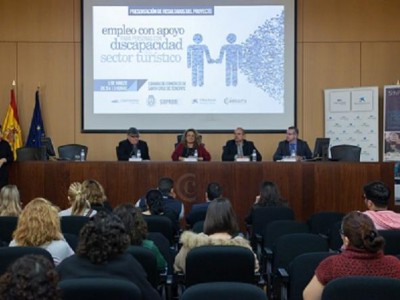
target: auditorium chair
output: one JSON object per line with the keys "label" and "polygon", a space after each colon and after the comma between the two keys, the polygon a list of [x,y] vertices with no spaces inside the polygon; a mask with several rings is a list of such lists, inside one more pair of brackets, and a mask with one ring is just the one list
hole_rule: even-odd
{"label": "auditorium chair", "polygon": [[16,150],[17,156],[17,161],[40,161],[47,160],[46,148],[44,147],[37,147],[39,148],[33,147],[21,147]]}
{"label": "auditorium chair", "polygon": [[360,161],[361,151],[361,147],[352,145],[341,144],[343,145],[340,145],[332,146],[330,150],[331,152],[331,156],[332,160],[341,161],[359,162]]}
{"label": "auditorium chair", "polygon": [[11,247],[1,247],[0,250],[0,277],[7,270],[9,265],[10,265],[16,260],[21,257],[29,254],[40,255],[41,255],[47,258],[53,263],[53,258],[51,254],[46,250],[42,248],[38,247],[22,246],[15,246]]}
{"label": "auditorium chair", "polygon": [[125,280],[110,278],[80,278],[78,279],[69,279],[60,281],[58,285],[61,291],[62,299],[65,300],[107,300],[111,299],[126,300],[142,300],[141,290],[132,282]]}
{"label": "auditorium chair", "polygon": [[1,216],[0,219],[0,241],[5,243],[8,245],[12,239],[12,235],[17,226],[18,218],[19,217],[9,216]]}
{"label": "auditorium chair", "polygon": [[220,299],[239,300],[247,299],[256,300],[268,300],[266,295],[261,288],[247,283],[231,282],[211,282],[209,283],[204,283],[195,285],[188,288],[182,295],[181,300],[222,300]]}
{"label": "auditorium chair", "polygon": [[62,160],[79,160],[80,158],[81,150],[84,149],[85,153],[85,159],[87,158],[88,152],[88,147],[84,145],[78,144],[66,144],[58,147],[58,151],[59,159]]}
{"label": "auditorium chair", "polygon": [[62,233],[66,233],[73,234],[79,237],[80,231],[83,227],[88,222],[90,218],[86,216],[81,216],[74,215],[70,216],[62,216],[60,219],[61,229]]}
{"label": "auditorium chair", "polygon": [[343,219],[344,213],[331,211],[325,211],[321,212],[318,212],[311,215],[307,222],[308,225],[310,230],[310,233],[317,234],[318,234],[327,239],[328,239],[331,233],[332,225],[337,222],[339,222]]}
{"label": "auditorium chair", "polygon": [[144,247],[140,246],[134,246],[132,245],[127,248],[126,252],[132,255],[141,265],[147,274],[147,280],[151,283],[153,287],[157,289],[160,282],[160,274],[157,268],[157,261],[155,256],[152,251]]}
{"label": "auditorium chair", "polygon": [[328,252],[329,249],[327,240],[318,235],[307,233],[295,233],[293,234],[289,234],[279,237],[273,247],[272,270],[270,277],[269,287],[275,297],[270,297],[276,299],[281,299],[280,288],[282,284],[281,280],[282,276],[278,275],[287,273],[288,268],[291,262],[298,256],[305,253],[316,252]]}
{"label": "auditorium chair", "polygon": [[342,277],[331,281],[324,287],[321,300],[387,300],[400,299],[400,280],[391,278],[372,276],[350,276],[348,277]]}
{"label": "auditorium chair", "polygon": [[282,268],[278,274],[281,278],[281,285],[280,289],[281,293],[281,299],[299,300],[303,300],[302,294],[304,289],[308,284],[314,275],[315,270],[321,261],[327,257],[336,254],[331,252],[311,252],[302,254],[293,259],[289,266],[286,273]]}
{"label": "auditorium chair", "polygon": [[251,250],[244,247],[236,246],[219,246],[204,246],[193,248],[188,254],[186,260],[186,266],[184,283],[186,287],[201,283],[221,281],[232,282],[240,282],[254,284],[259,282],[257,274],[254,273],[255,265],[255,259],[254,254]]}

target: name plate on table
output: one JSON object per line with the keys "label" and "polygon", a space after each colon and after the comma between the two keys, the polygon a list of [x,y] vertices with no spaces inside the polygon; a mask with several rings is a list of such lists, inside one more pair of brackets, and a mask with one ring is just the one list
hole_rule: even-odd
{"label": "name plate on table", "polygon": [[133,162],[138,162],[142,161],[142,158],[132,157],[128,159],[130,160],[128,161]]}
{"label": "name plate on table", "polygon": [[250,162],[250,157],[238,157],[240,158],[236,158],[235,161],[238,162]]}
{"label": "name plate on table", "polygon": [[182,161],[189,162],[197,162],[198,160],[198,158],[191,156],[184,158],[184,160]]}
{"label": "name plate on table", "polygon": [[281,161],[280,159],[279,162],[297,162],[297,158],[295,157],[283,157]]}

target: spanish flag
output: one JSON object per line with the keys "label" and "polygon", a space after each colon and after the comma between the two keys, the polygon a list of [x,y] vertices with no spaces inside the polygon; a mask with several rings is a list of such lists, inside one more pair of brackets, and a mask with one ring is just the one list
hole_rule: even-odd
{"label": "spanish flag", "polygon": [[14,89],[11,89],[11,96],[10,103],[8,108],[7,113],[2,125],[2,135],[4,140],[8,141],[14,154],[14,159],[16,159],[16,149],[17,149],[23,146],[22,139],[22,132],[20,127],[18,114],[16,102]]}

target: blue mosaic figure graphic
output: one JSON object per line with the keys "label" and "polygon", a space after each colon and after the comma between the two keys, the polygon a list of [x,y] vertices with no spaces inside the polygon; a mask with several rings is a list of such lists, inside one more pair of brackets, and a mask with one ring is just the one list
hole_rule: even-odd
{"label": "blue mosaic figure graphic", "polygon": [[208,63],[212,63],[213,61],[210,56],[209,50],[206,45],[200,45],[203,39],[201,34],[196,33],[193,37],[194,45],[189,45],[187,49],[187,67],[192,69],[192,86],[204,86],[204,55],[205,55]]}
{"label": "blue mosaic figure graphic", "polygon": [[226,86],[237,86],[238,80],[238,68],[241,62],[242,58],[242,45],[234,44],[236,41],[236,34],[230,33],[227,37],[228,44],[222,46],[220,52],[219,57],[216,61],[216,63],[221,63],[225,53],[225,82]]}
{"label": "blue mosaic figure graphic", "polygon": [[240,67],[240,71],[244,74],[248,81],[264,91],[275,100],[281,103],[284,96],[284,27],[284,14],[283,10],[280,14],[267,20],[260,26],[241,44],[243,57]]}

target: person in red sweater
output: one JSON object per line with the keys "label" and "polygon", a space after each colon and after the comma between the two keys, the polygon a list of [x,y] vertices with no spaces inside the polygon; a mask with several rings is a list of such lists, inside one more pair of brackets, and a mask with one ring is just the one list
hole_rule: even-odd
{"label": "person in red sweater", "polygon": [[183,161],[186,157],[195,157],[195,151],[197,151],[198,160],[209,161],[211,160],[211,155],[206,149],[203,143],[201,143],[199,133],[195,129],[191,128],[185,131],[182,138],[181,142],[177,145],[174,151],[171,156],[173,161]]}
{"label": "person in red sweater", "polygon": [[304,300],[313,300],[320,299],[325,285],[336,278],[348,276],[380,276],[400,279],[400,261],[396,256],[384,255],[383,250],[385,241],[383,237],[379,235],[371,219],[366,215],[360,212],[354,211],[346,215],[343,219],[341,230],[341,234],[345,249],[341,254],[328,257],[321,262],[317,268],[313,277],[303,292],[303,296]]}

